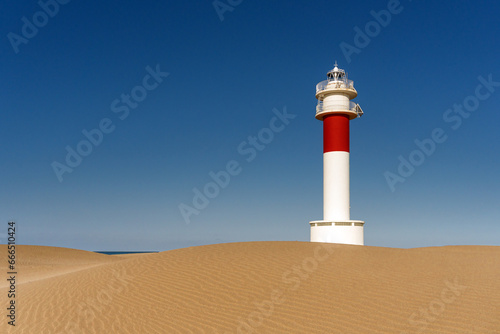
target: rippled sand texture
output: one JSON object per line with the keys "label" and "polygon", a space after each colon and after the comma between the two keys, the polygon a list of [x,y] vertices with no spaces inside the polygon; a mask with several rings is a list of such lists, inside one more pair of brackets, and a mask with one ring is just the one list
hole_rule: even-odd
{"label": "rippled sand texture", "polygon": [[[4,278],[0,283],[0,294],[2,302],[1,333],[99,333],[313,333],[354,334],[394,333],[398,334],[425,333],[455,334],[500,333],[500,247],[462,246],[404,249],[297,242],[252,242],[201,246],[158,253],[129,256],[105,255],[71,249],[36,246],[17,246],[18,270],[16,307],[17,312],[16,327],[7,326],[8,283]],[[2,258],[7,258],[6,245],[0,245]],[[3,275],[8,271],[5,259],[1,264]]]}

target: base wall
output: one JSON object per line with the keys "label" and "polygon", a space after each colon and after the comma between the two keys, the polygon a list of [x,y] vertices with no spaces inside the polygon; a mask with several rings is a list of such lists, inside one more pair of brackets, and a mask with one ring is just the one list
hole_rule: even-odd
{"label": "base wall", "polygon": [[326,221],[316,221],[310,222],[311,228],[311,242],[338,243],[343,244],[364,245],[364,222],[360,221],[351,221],[336,222]]}

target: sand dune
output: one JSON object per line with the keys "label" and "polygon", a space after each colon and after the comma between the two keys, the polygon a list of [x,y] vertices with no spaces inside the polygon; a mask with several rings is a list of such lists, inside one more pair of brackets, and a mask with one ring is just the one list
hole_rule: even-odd
{"label": "sand dune", "polygon": [[[120,259],[100,254],[86,251],[64,248],[23,245],[16,247],[16,262],[19,269],[21,283],[25,283],[55,276],[65,273],[73,272],[102,264],[119,260]],[[7,249],[6,245],[0,245],[0,253],[7,257]],[[7,262],[3,260],[0,266],[5,274],[7,270]],[[3,279],[0,283],[0,288],[5,288],[9,283]]]}
{"label": "sand dune", "polygon": [[[158,253],[129,256],[111,256],[69,249],[37,246],[18,246],[17,319],[15,328],[8,325],[4,314],[0,329],[2,333],[270,333],[397,333],[447,333],[451,334],[500,333],[500,247],[464,246],[405,249],[295,242],[253,242],[201,246]],[[8,287],[2,282],[0,294],[5,301]],[[2,260],[1,271],[7,272],[6,263]],[[0,251],[7,254],[3,244]]]}

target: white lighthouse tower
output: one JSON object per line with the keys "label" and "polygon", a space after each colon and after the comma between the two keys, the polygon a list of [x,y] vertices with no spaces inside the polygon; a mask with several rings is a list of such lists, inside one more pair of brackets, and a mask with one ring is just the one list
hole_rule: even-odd
{"label": "white lighthouse tower", "polygon": [[327,73],[327,80],[320,82],[316,87],[316,96],[318,103],[316,110],[316,119],[323,121],[324,173],[324,220],[310,221],[311,231],[311,242],[320,242],[364,245],[363,231],[364,227],[364,221],[350,220],[349,151],[349,121],[363,115],[363,111],[359,105],[351,101],[358,95],[352,81],[347,79],[347,74],[335,64],[335,68]]}

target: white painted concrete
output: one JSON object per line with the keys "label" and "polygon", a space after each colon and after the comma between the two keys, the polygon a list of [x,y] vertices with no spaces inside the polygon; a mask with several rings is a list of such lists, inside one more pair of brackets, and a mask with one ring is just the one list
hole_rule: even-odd
{"label": "white painted concrete", "polygon": [[346,221],[350,219],[350,192],[349,188],[350,184],[349,179],[349,152],[338,151],[336,152],[328,152],[324,153],[324,208],[323,212],[324,220],[329,221]]}

